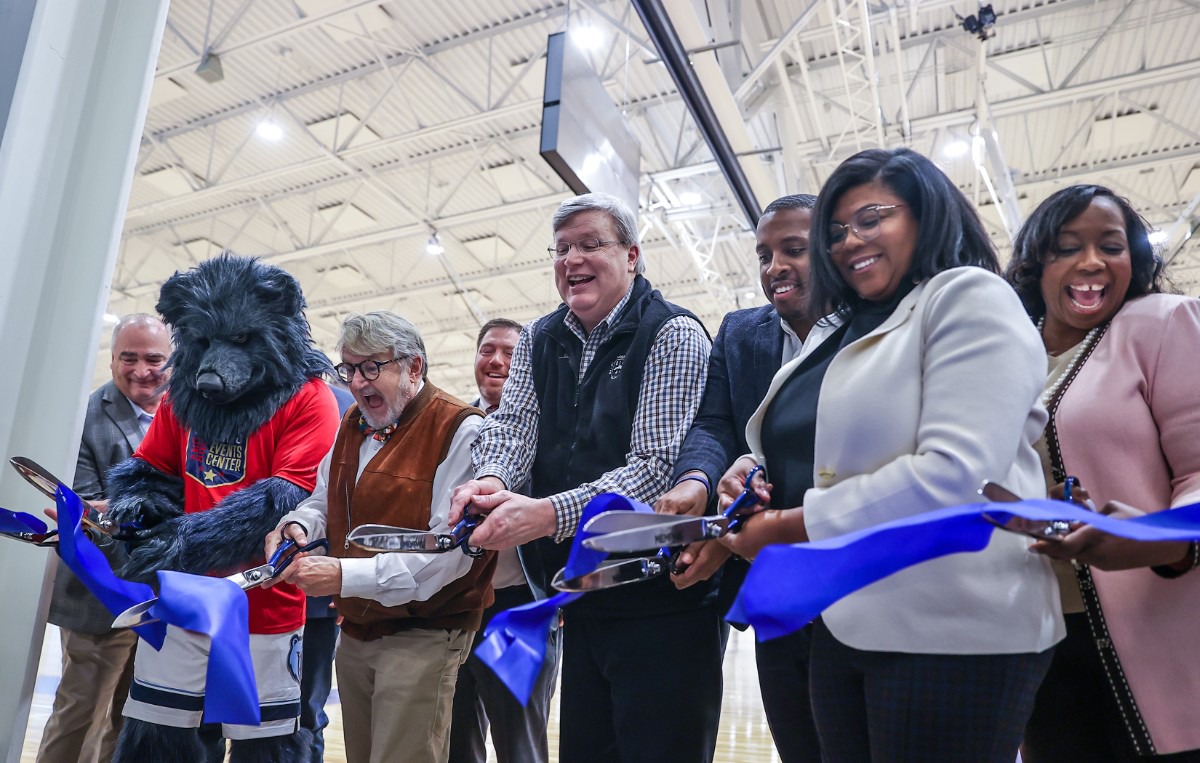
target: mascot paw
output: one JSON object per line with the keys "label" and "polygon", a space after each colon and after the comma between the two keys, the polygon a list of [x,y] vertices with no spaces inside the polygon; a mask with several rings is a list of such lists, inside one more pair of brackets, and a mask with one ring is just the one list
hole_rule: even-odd
{"label": "mascot paw", "polygon": [[120,577],[135,582],[155,584],[157,571],[167,569],[181,569],[181,558],[180,540],[177,533],[171,532],[176,521],[172,520],[150,531],[143,531],[142,537],[136,542],[120,572]]}

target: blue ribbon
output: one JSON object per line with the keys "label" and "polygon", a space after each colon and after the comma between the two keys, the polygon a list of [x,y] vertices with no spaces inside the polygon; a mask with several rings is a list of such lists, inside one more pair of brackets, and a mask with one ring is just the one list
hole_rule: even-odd
{"label": "blue ribbon", "polygon": [[754,625],[758,640],[774,639],[801,629],[837,601],[866,586],[919,563],[954,553],[984,550],[996,528],[982,517],[983,512],[1002,523],[1016,517],[1039,521],[1065,520],[1084,523],[1110,534],[1139,541],[1188,541],[1200,538],[1200,503],[1125,520],[1101,515],[1064,502],[1045,500],[1027,500],[1013,503],[982,503],[939,509],[826,540],[800,544],[767,546],[756,558],[727,619],[732,622]]}
{"label": "blue ribbon", "polygon": [[157,572],[160,589],[158,600],[148,613],[164,623],[211,636],[207,667],[204,712],[204,722],[257,725],[261,720],[255,676],[249,648],[248,600],[242,589],[234,582],[222,577],[210,577],[166,570]]}
{"label": "blue ribbon", "polygon": [[[71,489],[60,486],[56,493],[59,534],[58,552],[62,560],[91,593],[115,616],[135,605],[154,597],[154,593],[149,585],[122,580],[115,575],[108,560],[82,529],[80,521],[85,509],[81,500]],[[166,632],[165,623],[154,623],[133,629],[157,650],[161,648]]]}
{"label": "blue ribbon", "polygon": [[[473,651],[498,677],[522,705],[527,704],[537,677],[545,660],[547,641],[559,609],[579,599],[583,593],[560,593],[550,598],[506,610],[496,615],[485,630],[485,639]],[[609,553],[585,548],[581,542],[592,535],[582,529],[593,516],[608,510],[653,511],[651,507],[614,493],[603,493],[592,499],[582,513],[564,572],[565,579],[574,579],[594,571],[607,557]]]}
{"label": "blue ribbon", "polygon": [[[247,598],[239,586],[230,580],[170,571],[159,571],[160,595],[148,614],[160,621],[135,628],[140,637],[157,650],[162,648],[168,624],[211,637],[206,683],[204,714],[206,721],[258,726],[261,718],[255,678],[249,651],[248,608]],[[82,530],[80,523],[84,508],[81,499],[72,491],[60,486],[56,495],[60,536],[58,552],[63,561],[114,616],[137,604],[155,597],[150,585],[122,580],[115,575],[108,560]]]}
{"label": "blue ribbon", "polygon": [[0,507],[0,532],[7,533],[22,533],[43,534],[48,531],[47,525],[35,516],[24,512],[14,512]]}

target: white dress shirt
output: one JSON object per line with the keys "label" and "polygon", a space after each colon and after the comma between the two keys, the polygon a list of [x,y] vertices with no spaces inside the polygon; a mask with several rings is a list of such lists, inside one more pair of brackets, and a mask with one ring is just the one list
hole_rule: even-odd
{"label": "white dress shirt", "polygon": [[[426,601],[450,583],[468,573],[474,560],[457,549],[447,553],[381,553],[369,558],[342,558],[342,596],[372,599],[385,606],[398,606],[413,601]],[[449,532],[448,519],[452,489],[472,479],[471,448],[478,435],[483,419],[478,416],[469,416],[460,424],[445,458],[435,471],[432,487],[433,498],[428,529],[435,532]],[[284,517],[280,524],[295,520],[305,527],[310,540],[326,536],[328,483],[333,449],[320,462],[316,487],[312,495]],[[385,444],[367,436],[360,447],[356,483],[369,462]]]}

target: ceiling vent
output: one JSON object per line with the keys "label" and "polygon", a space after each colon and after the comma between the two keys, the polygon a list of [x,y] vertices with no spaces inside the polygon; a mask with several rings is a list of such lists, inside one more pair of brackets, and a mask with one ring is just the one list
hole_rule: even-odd
{"label": "ceiling vent", "polygon": [[1102,152],[1117,149],[1124,149],[1149,142],[1157,121],[1150,115],[1141,111],[1113,116],[1106,116],[1095,120],[1092,125],[1086,146],[1088,150]]}
{"label": "ceiling vent", "polygon": [[378,141],[381,137],[368,126],[358,129],[361,123],[357,116],[348,112],[309,123],[307,127],[311,134],[332,151],[339,150],[353,132],[354,136],[347,147],[352,148]]}
{"label": "ceiling vent", "polygon": [[355,205],[340,202],[319,207],[318,214],[326,225],[332,224],[331,231],[343,234],[352,234],[376,226],[377,221]]}
{"label": "ceiling vent", "polygon": [[[338,14],[323,23],[322,28],[335,40],[342,43],[361,41],[372,32],[387,28],[395,21],[379,4],[350,12]],[[305,16],[321,15],[346,6],[346,0],[294,0]]]}

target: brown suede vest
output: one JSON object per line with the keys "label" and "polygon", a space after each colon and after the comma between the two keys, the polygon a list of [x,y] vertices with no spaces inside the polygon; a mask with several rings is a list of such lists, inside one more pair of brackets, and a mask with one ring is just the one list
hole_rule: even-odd
{"label": "brown suede vest", "polygon": [[[458,427],[469,416],[482,413],[427,383],[405,408],[390,439],[364,469],[356,484],[360,446],[366,436],[358,427],[358,407],[353,405],[342,421],[333,450],[329,478],[327,534],[333,556],[364,559],[374,554],[345,544],[349,528],[371,523],[425,530],[429,526],[433,479],[436,469],[445,458]],[[491,580],[497,558],[493,551],[475,560],[467,574],[449,583],[428,600],[387,607],[371,599],[335,597],[337,608],[343,618],[342,629],[350,636],[364,642],[412,628],[479,630],[483,610],[494,601]]]}

